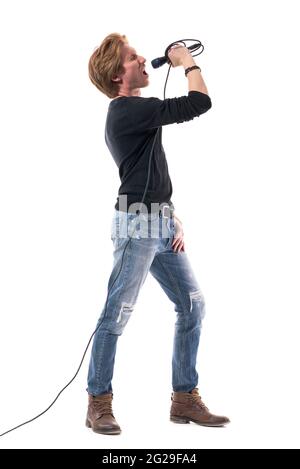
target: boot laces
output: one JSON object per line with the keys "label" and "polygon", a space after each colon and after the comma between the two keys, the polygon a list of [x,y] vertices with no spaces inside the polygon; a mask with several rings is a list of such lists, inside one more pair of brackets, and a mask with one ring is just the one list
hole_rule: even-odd
{"label": "boot laces", "polygon": [[113,416],[112,404],[111,400],[104,400],[98,401],[100,400],[94,400],[93,403],[94,408],[98,413],[103,415],[108,414],[112,414]]}
{"label": "boot laces", "polygon": [[195,389],[190,393],[190,399],[194,402],[204,410],[209,411],[209,410],[203,402],[200,395],[199,396],[198,391],[199,390]]}

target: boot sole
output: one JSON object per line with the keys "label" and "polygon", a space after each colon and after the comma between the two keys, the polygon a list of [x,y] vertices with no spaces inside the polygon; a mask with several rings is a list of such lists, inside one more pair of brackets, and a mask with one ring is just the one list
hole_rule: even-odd
{"label": "boot sole", "polygon": [[86,420],[86,426],[87,428],[91,428],[95,433],[107,435],[117,435],[121,433],[121,429],[112,429],[102,430],[94,429],[90,423],[89,420]]}
{"label": "boot sole", "polygon": [[206,423],[202,423],[198,421],[191,418],[180,417],[176,416],[171,416],[170,419],[173,423],[184,424],[188,424],[191,422],[202,426],[213,427],[222,427],[229,423],[231,422],[228,422],[220,424]]}

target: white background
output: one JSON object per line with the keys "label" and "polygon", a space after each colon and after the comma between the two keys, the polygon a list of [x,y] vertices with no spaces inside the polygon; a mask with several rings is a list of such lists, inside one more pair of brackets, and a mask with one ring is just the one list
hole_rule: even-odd
{"label": "white background", "polygon": [[[187,123],[163,128],[163,141],[173,185],[173,202],[184,225],[186,249],[206,300],[206,314],[198,357],[200,395],[211,411],[229,416],[232,422],[226,429],[213,429],[194,425],[175,425],[169,421],[171,386],[171,359],[175,309],[150,274],[140,294],[135,310],[118,344],[114,378],[114,413],[123,430],[121,436],[98,436],[84,426],[87,403],[86,380],[90,349],[76,381],[66,390],[53,408],[40,419],[0,439],[1,448],[250,448],[299,447],[299,267],[300,263],[299,188],[299,30],[296,1],[234,1],[160,2],[152,6],[136,1],[8,1],[0,3],[1,106],[0,175],[0,277],[1,433],[41,412],[73,375],[104,304],[112,261],[110,225],[119,185],[118,170],[104,142],[104,124],[109,100],[89,82],[87,62],[95,47],[111,32],[126,34],[131,45],[146,58],[150,84],[141,95],[162,97],[167,67],[153,70],[150,61],[163,53],[169,43],[184,38],[201,39],[206,50],[197,58],[213,104],[211,111]],[[186,95],[187,81],[181,67],[171,69],[166,97]]]}

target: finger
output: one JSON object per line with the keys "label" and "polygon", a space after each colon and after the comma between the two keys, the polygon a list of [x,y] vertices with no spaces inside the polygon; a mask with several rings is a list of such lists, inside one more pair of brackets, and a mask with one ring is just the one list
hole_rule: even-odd
{"label": "finger", "polygon": [[183,250],[183,245],[184,247],[183,242],[181,242],[179,247],[178,250],[179,252]]}
{"label": "finger", "polygon": [[181,246],[183,242],[183,240],[181,239],[177,241],[174,245],[175,250],[176,249],[179,249]]}
{"label": "finger", "polygon": [[176,249],[177,249],[177,248],[180,244],[180,240],[176,240],[173,244],[173,248]]}
{"label": "finger", "polygon": [[177,252],[179,252],[181,249],[183,241],[181,239],[178,243],[177,242],[175,247],[174,245],[174,250]]}
{"label": "finger", "polygon": [[173,248],[174,251],[176,252],[178,248],[178,245],[174,245]]}

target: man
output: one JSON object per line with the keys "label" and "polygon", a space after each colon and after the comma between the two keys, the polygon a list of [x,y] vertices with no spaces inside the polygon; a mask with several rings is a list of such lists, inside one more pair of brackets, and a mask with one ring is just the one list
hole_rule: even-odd
{"label": "man", "polygon": [[[105,141],[119,169],[121,183],[112,221],[111,236],[114,246],[114,265],[108,284],[109,288],[106,305],[99,319],[93,343],[88,376],[88,395],[89,401],[86,424],[96,432],[106,434],[119,434],[121,430],[114,416],[112,408],[112,381],[117,341],[123,331],[136,303],[139,292],[149,271],[158,282],[173,303],[177,314],[174,339],[172,365],[172,386],[170,420],[179,423],[193,422],[207,426],[223,426],[229,422],[228,417],[212,415],[202,401],[197,389],[198,377],[196,362],[202,320],[205,313],[204,298],[185,252],[182,222],[174,215],[174,206],[171,200],[172,187],[165,155],[161,140],[162,126],[188,121],[210,109],[211,103],[201,72],[187,48],[177,45],[169,51],[169,58],[173,66],[183,66],[186,72],[189,90],[188,96],[164,100],[141,97],[141,89],[149,85],[149,77],[145,67],[146,59],[138,54],[128,43],[126,36],[113,33],[106,37],[100,46],[93,53],[89,61],[89,76],[94,85],[110,99],[105,128]],[[148,180],[148,188],[142,203],[143,194]]]}

